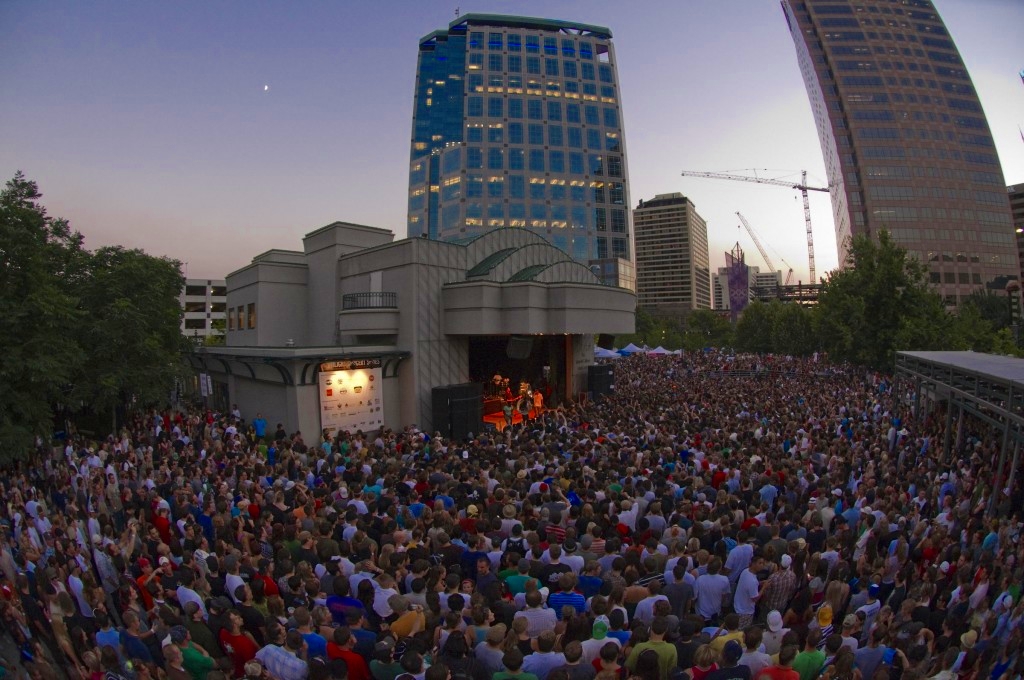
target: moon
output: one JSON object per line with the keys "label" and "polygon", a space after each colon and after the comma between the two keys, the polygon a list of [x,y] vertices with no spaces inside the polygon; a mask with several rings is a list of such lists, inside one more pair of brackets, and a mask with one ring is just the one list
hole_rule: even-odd
{"label": "moon", "polygon": [[269,91],[269,85],[264,85],[264,92]]}

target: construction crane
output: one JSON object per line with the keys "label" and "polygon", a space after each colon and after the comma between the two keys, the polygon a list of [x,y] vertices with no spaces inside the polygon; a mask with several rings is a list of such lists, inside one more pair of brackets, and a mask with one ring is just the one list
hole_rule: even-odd
{"label": "construction crane", "polygon": [[[742,225],[750,236],[772,274],[777,271],[776,267],[768,255],[752,227],[741,213],[737,210],[736,214]],[[788,271],[785,285],[789,285],[793,274],[793,268],[783,260],[784,264],[788,267]]]}
{"label": "construction crane", "polygon": [[683,170],[682,176],[732,180],[789,187],[801,191],[802,196],[808,251],[809,275],[812,283],[816,283],[815,259],[812,228],[808,195],[808,191],[830,192],[829,187],[813,187],[807,185],[807,172],[802,170],[802,179],[800,183],[794,183],[790,181],[755,177],[718,172],[690,171]]}

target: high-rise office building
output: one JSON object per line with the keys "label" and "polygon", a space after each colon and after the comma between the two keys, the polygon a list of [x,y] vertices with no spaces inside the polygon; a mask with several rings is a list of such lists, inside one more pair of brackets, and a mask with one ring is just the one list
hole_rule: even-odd
{"label": "high-rise office building", "polygon": [[840,262],[846,262],[851,236],[888,230],[899,244],[928,265],[931,282],[949,305],[983,285],[1018,273],[1018,259],[1003,176],[989,127],[969,74],[941,18],[929,0],[781,0],[814,114],[830,185]]}
{"label": "high-rise office building", "polygon": [[706,223],[688,198],[678,193],[660,194],[647,201],[641,200],[633,213],[636,249],[636,287],[638,307],[667,312],[682,312],[695,309],[710,309],[712,305],[709,252]]}
{"label": "high-rise office building", "polygon": [[1007,193],[1010,203],[1015,232],[1019,260],[1021,264],[1020,281],[1024,282],[1024,184],[1018,184],[1007,187]]}
{"label": "high-rise office building", "polygon": [[497,227],[525,228],[537,233],[579,261],[632,259],[627,165],[614,50],[609,28],[574,22],[487,14],[467,14],[420,40],[413,120],[408,212],[408,235],[460,241]]}

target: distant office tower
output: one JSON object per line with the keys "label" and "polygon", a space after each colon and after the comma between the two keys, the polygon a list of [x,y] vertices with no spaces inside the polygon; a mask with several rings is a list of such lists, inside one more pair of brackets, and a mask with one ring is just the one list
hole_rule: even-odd
{"label": "distant office tower", "polygon": [[1018,276],[1018,261],[1004,179],[986,118],[963,61],[930,0],[805,0],[782,0],[815,118],[830,183],[840,262],[846,262],[851,235],[890,231],[898,243],[928,265],[930,279],[949,305],[981,286]]}
{"label": "distant office tower", "polygon": [[633,213],[636,248],[636,287],[638,307],[669,312],[712,308],[709,253],[706,222],[696,211],[693,203],[681,193],[658,194],[651,200],[641,201]]}
{"label": "distant office tower", "polygon": [[[747,300],[756,299],[758,291],[769,291],[781,289],[783,287],[782,271],[766,272],[761,272],[759,266],[747,266],[748,273]],[[713,309],[717,311],[730,311],[729,267],[720,267],[713,276]]]}
{"label": "distant office tower", "polygon": [[541,235],[579,261],[632,259],[627,166],[614,51],[609,28],[565,21],[469,13],[420,40],[413,122],[408,211],[408,234],[444,240],[467,240],[495,227],[527,228]]}

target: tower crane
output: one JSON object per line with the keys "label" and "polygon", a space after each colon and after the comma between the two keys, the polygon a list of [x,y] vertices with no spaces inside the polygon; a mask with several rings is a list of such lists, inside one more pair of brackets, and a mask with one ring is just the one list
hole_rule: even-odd
{"label": "tower crane", "polygon": [[[770,258],[753,229],[743,215],[737,211],[736,213],[742,225],[750,236],[765,262],[773,273],[777,271],[776,267]],[[785,285],[789,285],[793,274],[793,269],[783,260],[788,269]]]}
{"label": "tower crane", "polygon": [[802,170],[802,178],[800,183],[776,179],[763,178],[719,172],[691,171],[684,171],[680,174],[683,176],[731,180],[788,187],[794,189],[800,190],[802,195],[808,251],[809,274],[812,283],[816,282],[815,260],[812,228],[809,205],[808,191],[830,192],[829,187],[813,187],[807,185],[807,172]]}

